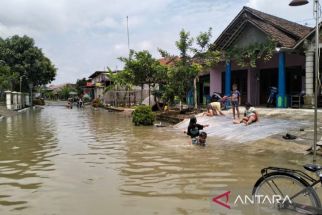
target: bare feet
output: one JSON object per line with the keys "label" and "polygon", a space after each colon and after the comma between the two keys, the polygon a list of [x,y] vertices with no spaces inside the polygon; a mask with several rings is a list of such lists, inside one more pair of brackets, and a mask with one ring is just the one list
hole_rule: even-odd
{"label": "bare feet", "polygon": [[240,120],[233,120],[233,124],[240,124],[241,123]]}

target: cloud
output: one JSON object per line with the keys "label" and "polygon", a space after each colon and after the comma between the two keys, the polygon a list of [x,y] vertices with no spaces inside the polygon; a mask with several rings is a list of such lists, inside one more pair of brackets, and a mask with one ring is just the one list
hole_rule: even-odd
{"label": "cloud", "polygon": [[41,47],[45,53],[59,69],[55,83],[72,82],[81,77],[88,76],[96,70],[101,70],[108,66],[112,68],[121,68],[122,64],[117,58],[121,56],[127,56],[128,52],[127,39],[126,16],[129,16],[130,48],[140,50],[149,50],[157,58],[161,57],[156,48],[162,48],[173,54],[178,53],[174,43],[178,39],[179,31],[183,28],[195,36],[202,31],[207,31],[209,27],[213,27],[213,41],[222,32],[238,13],[244,5],[275,15],[295,21],[312,18],[312,5],[296,8],[288,7],[289,0],[273,0],[269,1],[265,0],[147,0],[134,1],[130,0],[54,0],[1,0],[0,15],[0,37],[7,37],[16,34],[22,35],[26,34],[34,38],[37,46]]}
{"label": "cloud", "polygon": [[309,4],[303,6],[299,6],[293,7],[288,4],[292,1],[290,0],[280,0],[282,1],[275,0],[271,0],[269,4],[266,0],[249,0],[247,4],[247,6],[254,8],[267,13],[287,19],[293,21],[297,22],[304,25],[307,24],[310,26],[314,25],[313,10],[313,1],[309,1]]}

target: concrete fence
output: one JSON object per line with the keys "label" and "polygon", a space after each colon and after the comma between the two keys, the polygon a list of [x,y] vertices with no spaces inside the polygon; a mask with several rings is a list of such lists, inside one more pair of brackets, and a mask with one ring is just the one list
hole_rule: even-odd
{"label": "concrete fence", "polygon": [[6,97],[6,106],[8,110],[19,110],[24,108],[30,106],[29,94],[27,93],[18,92],[14,91],[5,91]]}
{"label": "concrete fence", "polygon": [[[122,106],[130,106],[140,104],[141,102],[142,101],[149,96],[149,94],[148,90],[144,89],[142,93],[142,99],[141,96],[141,90],[134,90],[130,91],[120,90],[117,91],[113,90],[105,92],[103,96],[103,100],[105,104],[109,105]],[[152,93],[152,88],[151,90],[151,95]]]}

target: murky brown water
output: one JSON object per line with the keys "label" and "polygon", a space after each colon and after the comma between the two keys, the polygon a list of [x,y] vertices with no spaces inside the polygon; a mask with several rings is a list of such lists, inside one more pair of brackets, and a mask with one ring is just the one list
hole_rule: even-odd
{"label": "murky brown water", "polygon": [[267,166],[279,166],[301,168],[301,165],[311,161],[311,157],[284,150],[293,145],[282,145],[265,142],[254,144],[232,144],[213,138],[208,139],[209,146],[202,148],[191,146],[187,137],[169,128],[137,127],[132,126],[130,119],[120,114],[107,112],[102,110],[68,110],[62,107],[48,107],[43,110],[25,113],[18,116],[0,121],[0,214],[21,214],[25,215],[52,214],[76,215],[135,214],[149,215],[154,214],[252,214],[256,213],[236,210],[229,210],[213,204],[211,200],[215,195],[228,191],[250,192],[259,174],[260,169]]}

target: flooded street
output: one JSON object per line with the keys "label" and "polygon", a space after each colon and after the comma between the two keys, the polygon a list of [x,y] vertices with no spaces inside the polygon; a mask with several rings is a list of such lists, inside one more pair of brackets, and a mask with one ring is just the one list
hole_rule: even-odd
{"label": "flooded street", "polygon": [[90,109],[80,110],[76,109],[68,110],[62,107],[46,107],[45,109],[24,113],[14,117],[3,119],[0,124],[0,214],[47,215],[58,214],[76,215],[130,214],[144,215],[159,214],[219,214],[255,214],[244,210],[220,208],[211,201],[213,197],[226,191],[249,193],[260,174],[260,169],[269,166],[280,166],[301,169],[303,164],[311,162],[313,158],[286,149],[297,146],[262,141],[252,144],[242,144],[230,143],[211,136],[208,140],[208,147],[202,148],[190,145],[188,137],[169,127],[164,128],[148,127],[136,127],[132,125],[131,118],[117,113],[112,113],[102,110],[95,111]]}

